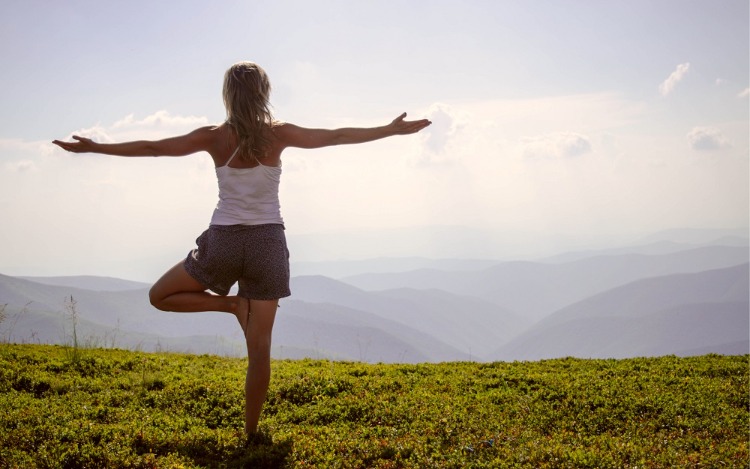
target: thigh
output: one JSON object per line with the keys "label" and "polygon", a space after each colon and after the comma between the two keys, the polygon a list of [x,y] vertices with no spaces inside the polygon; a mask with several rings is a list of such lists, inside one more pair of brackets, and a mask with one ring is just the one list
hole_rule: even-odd
{"label": "thigh", "polygon": [[186,272],[184,265],[184,261],[180,261],[163,275],[152,287],[149,293],[150,298],[153,300],[163,299],[173,294],[183,292],[196,292],[205,291],[207,288]]}

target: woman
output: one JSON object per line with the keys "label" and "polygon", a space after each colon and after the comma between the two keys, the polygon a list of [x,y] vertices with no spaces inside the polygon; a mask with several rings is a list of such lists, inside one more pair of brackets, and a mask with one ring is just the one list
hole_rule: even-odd
{"label": "woman", "polygon": [[[198,248],[164,274],[149,291],[150,302],[159,310],[180,312],[223,311],[236,315],[245,335],[248,355],[248,367],[245,386],[245,429],[249,436],[255,433],[270,379],[270,357],[272,329],[279,299],[289,296],[289,263],[278,194],[282,151],[288,147],[317,148],[335,145],[363,143],[391,136],[416,133],[431,124],[428,120],[406,121],[404,113],[385,126],[368,128],[311,129],[273,120],[269,106],[270,84],[264,69],[251,62],[241,62],[230,67],[225,74],[223,96],[227,117],[223,124],[199,128],[185,135],[154,141],[136,141],[108,144],[97,143],[88,138],[73,136],[74,142],[52,141],[69,152],[82,153],[89,152],[129,157],[144,156],[182,156],[204,151],[213,157],[219,186],[219,200],[208,229],[197,240]],[[229,288],[238,281],[239,289],[237,296],[228,296]]]}

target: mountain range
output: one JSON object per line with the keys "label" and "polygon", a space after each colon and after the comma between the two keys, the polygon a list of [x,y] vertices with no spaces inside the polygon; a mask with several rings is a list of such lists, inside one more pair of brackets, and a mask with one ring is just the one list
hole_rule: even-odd
{"label": "mountain range", "polygon": [[[650,239],[642,244],[605,250],[572,252],[537,260],[493,261],[485,259],[380,259],[342,263],[320,263],[317,275],[314,263],[307,263],[292,280],[292,297],[281,301],[274,332],[274,358],[323,358],[371,362],[430,362],[466,360],[534,360],[567,356],[613,358],[672,354],[691,355],[708,353],[743,354],[749,353],[748,239],[732,235],[701,245],[666,239]],[[0,299],[5,318],[0,324],[0,339],[19,342],[70,343],[74,324],[79,342],[102,346],[243,356],[245,343],[234,317],[224,313],[169,313],[156,310],[148,303],[148,284],[104,277],[13,277],[0,275]]]}
{"label": "mountain range", "polygon": [[563,307],[590,296],[639,279],[680,273],[693,272],[736,265],[748,260],[748,247],[707,246],[659,255],[633,254],[603,254],[567,262],[515,261],[500,263],[488,268],[469,271],[451,271],[431,269],[422,269],[406,272],[383,274],[363,274],[344,278],[343,281],[366,290],[385,290],[394,288],[439,289],[459,295],[469,295],[494,303],[533,321],[541,319]]}

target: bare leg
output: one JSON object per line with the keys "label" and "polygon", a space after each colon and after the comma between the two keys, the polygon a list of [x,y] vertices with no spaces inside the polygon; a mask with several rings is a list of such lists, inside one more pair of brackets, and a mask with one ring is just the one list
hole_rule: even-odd
{"label": "bare leg", "polygon": [[249,303],[247,299],[236,296],[218,296],[207,292],[205,287],[187,273],[182,262],[179,262],[162,276],[152,287],[149,293],[151,304],[160,310],[176,312],[197,312],[212,311],[227,312],[235,315],[246,335],[249,312]]}
{"label": "bare leg", "polygon": [[259,300],[250,300],[250,308],[251,312],[246,337],[247,341],[248,361],[245,389],[246,396],[245,423],[245,430],[248,435],[254,434],[257,430],[258,423],[263,404],[265,400],[270,380],[270,359],[272,330],[278,305],[278,300],[263,301]]}
{"label": "bare leg", "polygon": [[205,287],[190,276],[185,270],[181,261],[161,277],[150,290],[149,295],[152,305],[161,310],[179,312],[221,311],[231,313],[236,316],[245,333],[248,355],[248,367],[245,388],[246,397],[245,422],[245,429],[248,434],[256,433],[259,419],[270,381],[270,355],[272,331],[279,300],[264,301],[260,300],[249,300],[236,296],[218,296],[208,293]]}

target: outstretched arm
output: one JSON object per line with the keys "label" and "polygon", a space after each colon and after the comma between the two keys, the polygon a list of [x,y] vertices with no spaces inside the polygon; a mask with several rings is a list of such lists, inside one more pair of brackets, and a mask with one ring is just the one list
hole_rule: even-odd
{"label": "outstretched arm", "polygon": [[284,124],[275,128],[274,132],[285,146],[304,148],[318,148],[335,145],[364,143],[392,136],[412,134],[417,132],[432,124],[429,120],[425,119],[413,121],[405,121],[406,113],[403,113],[387,125],[378,127],[362,128],[316,129],[303,128],[292,124]]}
{"label": "outstretched arm", "polygon": [[201,151],[208,150],[212,141],[210,137],[213,127],[203,127],[184,135],[160,140],[145,140],[116,143],[98,143],[88,138],[73,135],[74,142],[67,142],[56,140],[52,142],[67,151],[77,153],[96,153],[127,157],[150,156],[183,156]]}

